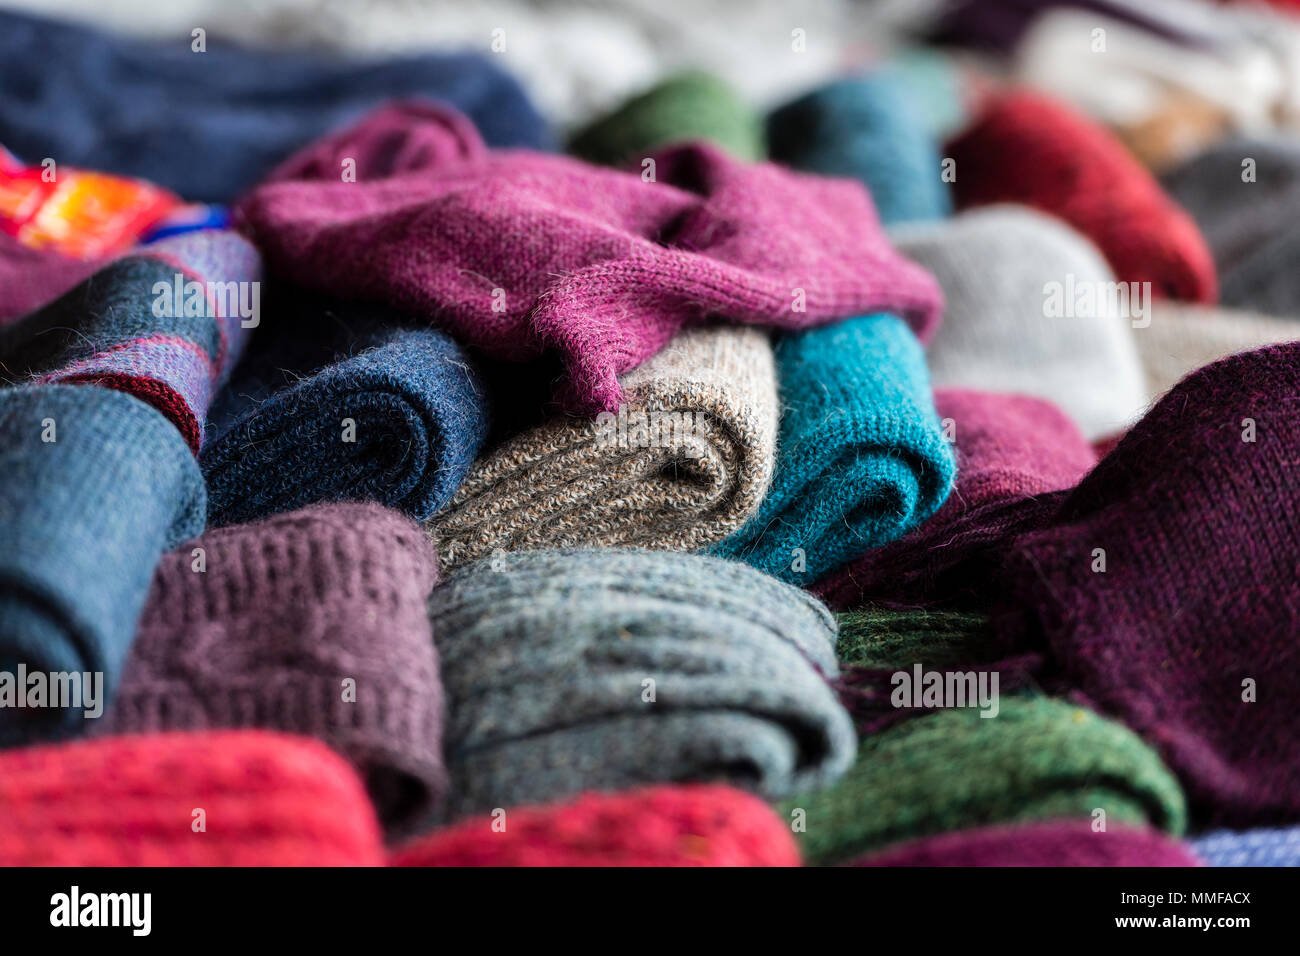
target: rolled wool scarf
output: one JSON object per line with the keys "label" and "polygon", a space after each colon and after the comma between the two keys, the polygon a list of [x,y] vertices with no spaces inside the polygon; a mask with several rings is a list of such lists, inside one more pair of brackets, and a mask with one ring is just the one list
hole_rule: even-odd
{"label": "rolled wool scarf", "polygon": [[0,141],[30,163],[49,156],[63,163],[143,178],[201,202],[229,202],[300,146],[391,98],[422,96],[452,104],[475,122],[486,141],[493,146],[545,147],[549,138],[544,124],[518,84],[485,57],[470,53],[421,55],[383,61],[333,60],[281,50],[261,52],[211,43],[203,52],[193,50],[188,27],[168,42],[143,42],[101,33],[80,26],[0,11],[0,86],[12,93],[0,107]]}
{"label": "rolled wool scarf", "polygon": [[[361,783],[342,759],[315,742],[290,736],[257,732],[224,732],[193,734],[151,734],[19,749],[0,754],[0,866],[344,866],[381,865],[383,861],[379,831]],[[198,809],[203,813],[204,830],[195,830]]]}
{"label": "rolled wool scarf", "polygon": [[432,550],[417,526],[397,513],[374,504],[321,505],[247,525],[212,531],[162,557],[114,705],[93,729],[104,734],[255,728],[300,734],[321,740],[346,757],[362,776],[381,820],[390,833],[408,833],[430,818],[447,787],[442,755],[442,692],[425,604],[437,576]]}
{"label": "rolled wool scarf", "polygon": [[0,368],[11,383],[29,378],[42,382],[88,382],[127,392],[155,407],[174,423],[196,454],[203,440],[203,423],[213,396],[243,351],[250,330],[260,322],[261,258],[249,242],[230,232],[213,229],[176,236],[114,260],[64,294],[23,319],[0,326]]}
{"label": "rolled wool scarf", "polygon": [[499,550],[584,546],[634,546],[665,550],[697,550],[714,543],[741,527],[758,509],[769,486],[776,454],[777,397],[771,345],[758,330],[715,327],[680,332],[664,350],[621,378],[626,404],[594,421],[560,416],[514,435],[476,462],[449,505],[427,524],[445,569]]}
{"label": "rolled wool scarf", "polygon": [[1295,221],[1295,210],[1300,207],[1300,147],[1286,139],[1235,138],[1219,144],[1166,174],[1162,180],[1167,191],[1193,215],[1211,247],[1220,277],[1221,299],[1225,305],[1300,319],[1300,286],[1291,267],[1300,237],[1300,230]]}
{"label": "rolled wool scarf", "polygon": [[410,319],[376,307],[313,302],[295,305],[267,321],[266,337],[237,373],[214,411],[214,434],[200,459],[209,492],[211,524],[222,525],[247,521],[322,501],[375,500],[423,520],[451,498],[482,446],[488,431],[487,394],[478,372],[462,349],[444,332],[410,325]]}
{"label": "rolled wool scarf", "polygon": [[1090,820],[1096,810],[1104,810],[1107,823],[1149,824],[1179,836],[1186,825],[1184,799],[1178,784],[1153,751],[1127,728],[1063,701],[1045,698],[1002,697],[997,717],[985,718],[972,708],[943,710],[863,739],[854,765],[840,781],[822,791],[811,791],[784,801],[778,812],[787,819],[801,809],[806,830],[798,837],[805,860],[814,864],[837,863],[894,843],[984,825],[1072,817]]}
{"label": "rolled wool scarf", "polygon": [[1100,831],[1093,831],[1091,820],[1053,820],[1014,826],[988,827],[949,833],[899,845],[856,861],[855,865],[875,867],[924,867],[947,866],[978,867],[1152,867],[1183,867],[1204,865],[1188,846],[1149,828],[1119,825]]}
{"label": "rolled wool scarf", "polygon": [[[89,681],[102,674],[97,707],[112,697],[149,589],[150,577],[163,551],[201,532],[204,521],[204,488],[197,465],[175,428],[155,410],[128,394],[89,385],[53,385],[0,389],[0,671],[15,675],[25,666],[29,681],[26,689],[16,679],[13,691],[24,694],[32,675],[76,672]],[[69,734],[88,729],[82,711],[66,706],[0,707],[0,743],[26,742],[36,737]]]}
{"label": "rolled wool scarf", "polygon": [[449,704],[445,748],[452,779],[449,818],[481,813],[500,807],[565,799],[584,790],[619,790],[652,783],[721,782],[773,797],[821,786],[837,778],[851,763],[855,737],[848,717],[826,682],[836,674],[833,619],[816,599],[743,565],[705,556],[614,550],[520,552],[491,559],[460,570],[434,591],[428,604]]}
{"label": "rolled wool scarf", "polygon": [[799,866],[798,850],[789,827],[760,798],[722,785],[657,786],[618,794],[587,793],[568,803],[508,810],[506,830],[499,829],[499,816],[480,817],[440,830],[397,850],[390,860],[392,866]]}
{"label": "rolled wool scarf", "polygon": [[1167,392],[1188,374],[1227,356],[1275,344],[1300,340],[1300,324],[1283,319],[1232,310],[1173,303],[1160,303],[1153,309],[1151,326],[1134,332],[1151,394],[1157,397]]}
{"label": "rolled wool scarf", "polygon": [[1152,177],[1113,135],[1063,104],[1042,95],[1016,90],[994,99],[971,126],[948,143],[945,154],[956,161],[956,195],[958,208],[1007,202],[1028,205],[1062,219],[1095,243],[1122,282],[1150,282],[1153,295],[1176,300],[1214,302],[1217,296],[1214,260],[1194,221],[1167,196]]}
{"label": "rolled wool scarf", "polygon": [[1300,523],[1294,491],[1300,484],[1300,403],[1300,342],[1235,355],[1192,374],[1171,391],[1061,503],[1047,523],[1017,538],[1000,573],[1007,598],[997,623],[1006,641],[1047,649],[1064,683],[1083,692],[1099,710],[1122,720],[1156,746],[1184,784],[1197,819],[1208,825],[1246,826],[1291,821],[1300,810],[1300,741],[1294,704],[1300,667]]}
{"label": "rolled wool scarf", "polygon": [[934,386],[1018,392],[1048,400],[1071,417],[1090,441],[1125,429],[1146,410],[1147,391],[1130,322],[1142,322],[1135,314],[1150,307],[1150,299],[1118,296],[1114,275],[1092,245],[1062,222],[1020,206],[998,206],[972,210],[946,222],[895,229],[890,233],[900,251],[933,272],[943,289],[946,303],[945,321],[926,350]]}
{"label": "rolled wool scarf", "polygon": [[953,491],[936,514],[914,531],[895,542],[867,553],[816,584],[814,591],[834,608],[855,608],[870,600],[913,607],[944,603],[986,610],[999,592],[990,577],[1013,533],[1033,526],[1064,489],[1072,488],[1096,464],[1096,455],[1072,422],[1052,404],[1035,398],[959,389],[942,389],[935,392],[935,406],[946,429],[951,429],[956,451],[957,475]]}
{"label": "rolled wool scarf", "polygon": [[1211,866],[1292,867],[1300,866],[1300,827],[1293,826],[1281,828],[1261,828],[1239,832],[1217,831],[1192,840],[1193,849]]}
{"label": "rolled wool scarf", "polygon": [[906,81],[886,70],[838,79],[778,108],[766,118],[771,159],[796,169],[826,175],[853,178],[867,186],[883,223],[944,218],[950,213],[952,201],[944,181],[937,146],[926,129]]}
{"label": "rolled wool scarf", "polygon": [[870,315],[784,338],[775,349],[783,411],[774,480],[761,506],[741,531],[717,546],[717,553],[740,559],[791,584],[815,581],[870,549],[894,540],[930,516],[942,503],[951,488],[955,464],[933,405],[922,347],[903,321],[891,315]]}
{"label": "rolled wool scarf", "polygon": [[499,151],[476,159],[424,166],[376,180],[269,183],[251,193],[236,215],[275,269],[302,287],[338,297],[383,302],[430,321],[492,357],[521,363],[554,352],[565,365],[558,391],[567,409],[584,412],[616,411],[623,397],[618,378],[661,349],[681,327],[715,317],[738,323],[803,329],[875,310],[904,316],[924,341],[939,316],[940,295],[932,278],[894,252],[882,233],[868,194],[857,184],[794,174],[767,164],[748,165],[705,143],[657,151],[653,182],[635,173],[603,169],[569,158],[522,151]]}
{"label": "rolled wool scarf", "polygon": [[594,121],[574,136],[569,143],[569,152],[593,163],[614,166],[637,163],[657,147],[693,140],[706,140],[719,146],[738,158],[753,161],[764,159],[763,127],[757,115],[726,82],[706,72],[690,71],[671,76],[625,103],[615,111]]}

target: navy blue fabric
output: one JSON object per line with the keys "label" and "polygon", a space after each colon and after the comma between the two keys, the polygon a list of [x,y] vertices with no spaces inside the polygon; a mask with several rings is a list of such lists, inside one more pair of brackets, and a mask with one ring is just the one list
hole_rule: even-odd
{"label": "navy blue fabric", "polygon": [[[271,309],[246,358],[213,406],[201,463],[208,486],[211,525],[219,526],[246,521],[324,501],[375,500],[422,521],[447,502],[463,480],[489,432],[487,394],[479,372],[461,347],[442,331],[405,324],[400,316],[378,307],[305,301],[289,307],[283,298]],[[345,419],[352,419],[355,441],[345,441]]]}
{"label": "navy blue fabric", "polygon": [[59,163],[144,178],[196,201],[227,203],[297,149],[331,129],[348,124],[379,103],[394,98],[428,98],[450,104],[473,120],[488,146],[550,147],[548,128],[518,83],[484,56],[472,53],[441,53],[370,62],[329,60],[298,53],[251,51],[208,41],[206,53],[193,52],[188,34],[164,43],[116,37],[80,26],[0,10],[0,143],[30,164],[51,157]]}

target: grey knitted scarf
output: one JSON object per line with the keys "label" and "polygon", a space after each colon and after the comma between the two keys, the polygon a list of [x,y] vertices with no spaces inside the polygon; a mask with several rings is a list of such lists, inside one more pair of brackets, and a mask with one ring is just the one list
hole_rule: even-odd
{"label": "grey knitted scarf", "polygon": [[587,789],[621,789],[641,784],[682,781],[723,781],[772,797],[826,785],[841,775],[852,762],[856,738],[849,718],[826,681],[836,675],[834,620],[816,598],[739,563],[699,555],[623,550],[566,550],[505,553],[461,568],[432,593],[429,608],[449,709],[444,741],[452,782],[449,817],[564,798]]}

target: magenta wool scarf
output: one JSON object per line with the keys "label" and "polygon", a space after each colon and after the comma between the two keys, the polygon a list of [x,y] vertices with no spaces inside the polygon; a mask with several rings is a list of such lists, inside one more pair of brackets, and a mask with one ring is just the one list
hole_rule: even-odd
{"label": "magenta wool scarf", "polygon": [[936,514],[910,534],[882,548],[875,549],[819,582],[813,590],[833,608],[855,608],[867,602],[908,606],[942,604],[987,609],[992,598],[990,575],[997,564],[996,558],[1012,534],[1034,524],[1052,498],[1051,493],[1074,486],[1096,462],[1096,456],[1074,423],[1052,404],[1036,398],[963,389],[940,389],[935,392],[935,406],[946,431],[955,443],[958,468],[954,490]]}
{"label": "magenta wool scarf", "polygon": [[945,833],[900,844],[858,859],[851,865],[873,867],[917,866],[1008,867],[1113,866],[1128,867],[1182,867],[1203,865],[1189,847],[1154,829],[1116,823],[1103,831],[1094,831],[1090,820],[1061,819],[1015,825],[997,826]]}
{"label": "magenta wool scarf", "polygon": [[[522,363],[551,352],[564,364],[557,397],[569,411],[617,411],[623,393],[617,377],[660,350],[681,327],[711,319],[801,330],[873,311],[903,316],[924,342],[941,313],[941,292],[931,276],[896,252],[885,237],[869,195],[860,184],[793,173],[770,164],[747,164],[705,143],[671,147],[656,152],[638,173],[604,169],[567,157],[517,150],[477,152],[442,119],[389,113],[330,140],[307,166],[311,180],[271,182],[256,189],[238,208],[236,221],[265,254],[272,269],[306,288],[343,298],[381,301],[440,325],[462,341],[496,358]],[[346,141],[357,154],[377,158],[398,151],[402,159],[357,164],[355,181],[346,181],[330,154]],[[444,143],[442,148],[406,148],[423,135]],[[448,136],[463,149],[445,147]]]}
{"label": "magenta wool scarf", "polygon": [[1300,500],[1300,342],[1230,356],[1190,375],[1163,398],[1062,502],[1040,529],[1018,536],[1001,571],[1004,606],[993,618],[1007,644],[1047,651],[1047,679],[1083,694],[1100,711],[1120,718],[1155,747],[1181,780],[1200,823],[1244,827],[1296,820],[1300,810]]}
{"label": "magenta wool scarf", "polygon": [[92,732],[114,734],[253,728],[313,736],[348,758],[361,774],[387,832],[395,836],[415,832],[437,807],[447,787],[442,752],[443,695],[426,603],[436,579],[436,561],[428,539],[412,520],[376,504],[327,504],[208,532],[164,556],[154,576],[152,588],[115,700]]}

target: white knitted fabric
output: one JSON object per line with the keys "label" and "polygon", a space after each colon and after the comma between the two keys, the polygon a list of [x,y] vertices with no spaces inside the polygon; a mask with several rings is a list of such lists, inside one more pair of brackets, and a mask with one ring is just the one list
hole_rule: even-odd
{"label": "white knitted fabric", "polygon": [[[900,251],[932,272],[943,287],[946,303],[944,322],[926,350],[934,387],[963,387],[1028,394],[1051,401],[1068,414],[1091,441],[1127,429],[1146,409],[1148,396],[1129,318],[1108,303],[1107,289],[1116,279],[1097,249],[1065,223],[1021,206],[999,205],[976,209],[945,221],[896,227],[889,233]],[[1049,282],[1074,288],[1070,303],[1077,303],[1077,291],[1090,288],[1098,302],[1086,315],[1050,315]]]}

